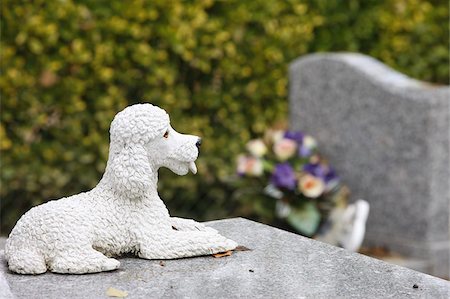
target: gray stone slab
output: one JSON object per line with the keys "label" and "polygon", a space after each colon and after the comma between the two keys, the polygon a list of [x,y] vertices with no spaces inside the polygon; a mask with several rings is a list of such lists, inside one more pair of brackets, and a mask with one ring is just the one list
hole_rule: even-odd
{"label": "gray stone slab", "polygon": [[364,55],[343,53],[339,54],[317,54],[304,56],[293,62],[290,67],[290,119],[292,128],[306,131],[318,139],[320,148],[350,188],[354,199],[363,198],[370,203],[371,209],[367,225],[365,245],[385,246],[393,251],[428,261],[431,274],[449,278],[450,235],[449,230],[450,174],[450,88],[446,86],[436,86],[411,79]]}
{"label": "gray stone slab", "polygon": [[[11,292],[9,285],[3,272],[0,272],[0,298],[5,299],[14,298],[14,297]],[[1,250],[0,252],[2,252]]]}
{"label": "gray stone slab", "polygon": [[[129,292],[128,298],[334,298],[338,297],[347,298],[448,298],[450,291],[450,283],[444,280],[387,263],[261,224],[241,218],[209,222],[208,225],[217,229],[226,236],[253,250],[234,252],[232,256],[222,258],[204,257],[164,261],[165,265],[161,266],[159,261],[151,261],[134,258],[121,258],[121,269],[114,272],[83,275],[64,275],[48,273],[36,276],[19,275],[8,272],[3,256],[0,272],[7,280],[11,290],[16,298],[106,298],[106,290],[111,287]],[[0,292],[0,297],[5,295],[3,287]],[[419,288],[412,288],[415,283]]]}
{"label": "gray stone slab", "polygon": [[5,246],[6,238],[7,237],[0,237],[0,250],[3,250]]}

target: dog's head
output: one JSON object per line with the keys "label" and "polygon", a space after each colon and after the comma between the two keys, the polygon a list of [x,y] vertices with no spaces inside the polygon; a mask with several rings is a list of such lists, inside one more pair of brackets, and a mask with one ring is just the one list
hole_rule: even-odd
{"label": "dog's head", "polygon": [[166,167],[178,175],[186,175],[190,169],[194,174],[198,171],[194,163],[198,156],[201,139],[197,136],[181,134],[175,131],[171,126],[168,114],[161,108],[148,104],[137,104],[128,107],[117,114],[111,124],[110,133],[111,142],[110,151],[110,157],[108,162],[112,167],[113,176],[117,182],[123,188],[143,189],[148,188],[148,176],[156,171],[161,167]]}

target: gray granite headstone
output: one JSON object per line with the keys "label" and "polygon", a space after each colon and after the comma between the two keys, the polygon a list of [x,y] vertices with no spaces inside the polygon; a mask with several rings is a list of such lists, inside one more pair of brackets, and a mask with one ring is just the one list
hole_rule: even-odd
{"label": "gray granite headstone", "polygon": [[163,261],[152,261],[135,258],[121,258],[121,269],[111,272],[82,275],[67,275],[48,273],[35,276],[13,274],[7,271],[3,256],[0,256],[0,281],[7,281],[9,289],[0,284],[0,298],[7,298],[11,294],[17,298],[106,298],[106,290],[111,287],[128,293],[127,298],[325,298],[447,298],[450,293],[450,283],[444,280],[387,263],[261,224],[244,219],[230,219],[207,223],[224,235],[251,249],[251,251],[238,251],[227,257],[213,258],[212,256]]}
{"label": "gray granite headstone", "polygon": [[339,54],[317,54],[304,56],[294,61],[290,66],[290,121],[293,129],[299,129],[309,133],[318,139],[321,150],[352,190],[352,198],[363,198],[370,202],[371,209],[367,225],[365,245],[379,245],[409,256],[426,260],[433,275],[449,277],[449,257],[450,253],[449,226],[450,178],[450,88],[446,86],[437,86],[411,79],[391,69],[374,59],[360,54],[343,53]]}

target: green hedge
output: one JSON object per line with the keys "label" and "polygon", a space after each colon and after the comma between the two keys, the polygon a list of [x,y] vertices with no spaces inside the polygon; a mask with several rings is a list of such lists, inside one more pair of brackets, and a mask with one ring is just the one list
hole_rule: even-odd
{"label": "green hedge", "polygon": [[224,181],[234,170],[234,158],[249,138],[262,133],[272,122],[284,120],[287,114],[287,65],[295,58],[308,52],[325,51],[357,51],[377,57],[394,68],[417,78],[438,83],[447,83],[449,78],[448,25],[448,4],[444,1],[399,0],[395,1],[342,1],[320,0],[298,1],[180,1],[37,1],[3,0],[1,4],[1,120],[0,133],[1,165],[1,229],[6,234],[21,214],[34,205],[92,188],[100,178],[105,166],[108,149],[108,127],[115,113],[129,104],[146,101],[162,106],[170,113],[173,125],[178,130],[203,136],[202,154],[198,163],[199,175],[178,177],[168,171],[161,172],[160,192],[174,214],[208,219],[237,214],[265,221],[267,209],[259,202],[241,202],[231,196],[232,191]]}

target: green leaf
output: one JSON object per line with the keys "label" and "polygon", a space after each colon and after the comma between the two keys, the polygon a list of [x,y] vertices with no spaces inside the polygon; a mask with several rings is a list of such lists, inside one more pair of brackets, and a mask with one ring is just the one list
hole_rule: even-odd
{"label": "green leaf", "polygon": [[299,207],[295,209],[293,208],[291,212],[287,218],[287,222],[298,231],[303,234],[308,236],[312,236],[316,231],[320,222],[321,217],[319,211],[313,203],[309,202],[305,202]]}

